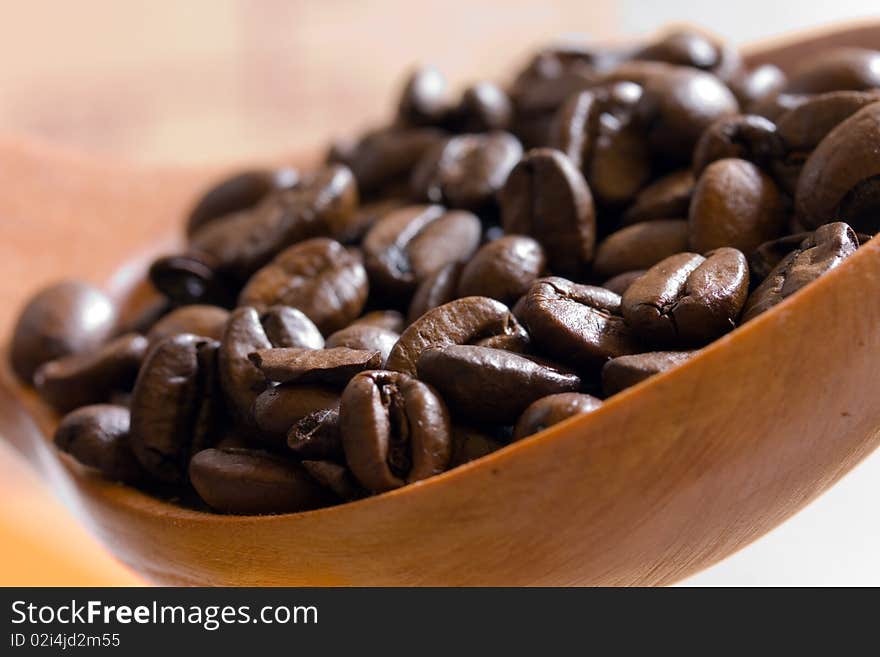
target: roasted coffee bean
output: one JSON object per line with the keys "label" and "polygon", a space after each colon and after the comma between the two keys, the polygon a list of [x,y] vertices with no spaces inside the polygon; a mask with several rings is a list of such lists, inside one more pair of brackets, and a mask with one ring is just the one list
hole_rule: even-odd
{"label": "roasted coffee bean", "polygon": [[315,482],[299,464],[291,460],[259,450],[245,449],[205,449],[194,455],[189,465],[189,476],[196,491],[207,504],[219,512],[244,515],[287,513],[312,509],[335,503],[335,497]]}
{"label": "roasted coffee bean", "polygon": [[452,122],[456,131],[466,133],[476,133],[500,130],[507,130],[511,125],[513,117],[513,105],[507,93],[497,85],[491,82],[482,81],[468,87],[463,93],[458,106],[453,113]]}
{"label": "roasted coffee bean", "polygon": [[67,412],[79,407],[109,401],[114,391],[128,391],[134,382],[148,346],[147,339],[137,334],[126,334],[107,343],[94,351],[71,355],[43,364],[34,375],[34,385],[43,399],[60,412]]}
{"label": "roasted coffee bean", "polygon": [[482,430],[462,425],[453,425],[451,430],[452,438],[452,453],[449,468],[453,468],[478,459],[502,448],[502,444]]}
{"label": "roasted coffee bean", "polygon": [[783,89],[787,81],[785,74],[776,66],[772,64],[762,64],[750,70],[742,69],[732,77],[728,84],[731,90],[737,98],[741,107],[749,111],[757,103],[777,93]]}
{"label": "roasted coffee bean", "polygon": [[602,369],[602,383],[603,391],[606,396],[611,396],[654,375],[674,368],[692,357],[695,352],[691,351],[667,351],[663,352],[652,352],[622,356],[608,361]]}
{"label": "roasted coffee bean", "polygon": [[334,233],[333,237],[343,244],[359,244],[368,231],[384,216],[407,205],[409,201],[397,197],[378,200],[361,204],[351,216],[350,220],[341,230]]}
{"label": "roasted coffee bean", "polygon": [[455,415],[471,422],[507,425],[513,424],[526,407],[537,399],[552,394],[579,390],[581,381],[577,375],[547,364],[507,351],[471,345],[446,345],[426,349],[421,352],[417,366],[419,378],[433,385],[440,393]]}
{"label": "roasted coffee bean", "polygon": [[355,480],[348,468],[335,462],[319,460],[303,460],[301,465],[317,483],[334,493],[338,498],[344,501],[352,501],[369,495]]}
{"label": "roasted coffee bean", "polygon": [[727,80],[734,76],[741,68],[741,62],[738,54],[735,50],[696,31],[679,29],[669,31],[653,42],[639,49],[632,55],[633,59],[654,61],[706,70],[711,72],[723,80]]}
{"label": "roasted coffee bean", "polygon": [[517,235],[509,235],[484,245],[464,267],[459,278],[457,297],[482,296],[496,299],[506,304],[513,303],[528,290],[534,281],[544,273],[546,265],[546,258],[542,247],[537,241],[529,237]]}
{"label": "roasted coffee bean", "polygon": [[256,425],[263,434],[259,438],[271,445],[281,444],[293,425],[308,415],[317,411],[336,408],[339,402],[339,391],[337,387],[317,384],[303,384],[293,383],[269,387],[257,396],[253,405],[253,415]]}
{"label": "roasted coffee bean", "polygon": [[341,461],[344,457],[338,407],[332,407],[311,412],[296,422],[287,433],[287,446],[303,459],[326,460]]}
{"label": "roasted coffee bean", "polygon": [[785,256],[748,298],[742,317],[743,322],[750,320],[774,306],[803,287],[839,265],[858,249],[858,240],[850,225],[840,222],[823,225],[802,242],[800,246]]}
{"label": "roasted coffee bean", "polygon": [[204,254],[190,253],[191,254],[166,256],[155,260],[150,267],[148,275],[152,285],[173,304],[182,306],[196,304],[232,305],[234,298],[232,291],[232,283],[216,272],[218,264],[214,259]]}
{"label": "roasted coffee bean", "polygon": [[500,130],[486,133],[460,135],[449,139],[426,152],[413,171],[410,181],[413,198],[454,208],[480,211],[492,206],[497,192],[503,185],[509,173],[522,155],[522,148],[518,140],[509,133]]}
{"label": "roasted coffee bean", "polygon": [[274,305],[284,305],[296,307],[312,320],[322,333],[330,333],[343,327],[359,316],[367,299],[368,285],[366,272],[360,261],[354,257],[339,243],[326,238],[314,238],[289,247],[251,277],[239,296],[239,305],[255,307],[259,309]]}
{"label": "roasted coffee bean", "polygon": [[810,236],[811,232],[801,232],[785,236],[764,243],[751,253],[748,258],[752,281],[763,281],[784,257],[799,247],[802,242]]}
{"label": "roasted coffee bean", "polygon": [[163,482],[180,483],[186,479],[187,466],[191,455],[211,444],[219,417],[220,408],[216,372],[216,360],[219,344],[213,340],[190,334],[180,334],[162,340],[150,350],[140,370],[134,388],[131,405],[130,442],[135,455],[143,467],[150,475]]}
{"label": "roasted coffee bean", "polygon": [[742,114],[719,119],[711,124],[703,133],[697,143],[693,156],[693,171],[698,177],[709,164],[718,160],[732,158],[746,160],[766,169],[775,161],[783,156],[783,145],[775,124],[762,116]]}
{"label": "roasted coffee bean", "polygon": [[259,317],[266,336],[271,344],[277,347],[291,347],[313,349],[320,349],[324,347],[324,340],[320,332],[313,322],[301,310],[288,306],[272,306],[264,311]]}
{"label": "roasted coffee bean", "polygon": [[498,301],[484,297],[465,297],[448,303],[428,311],[406,329],[392,350],[387,362],[387,369],[415,375],[419,356],[425,348],[454,344],[473,344],[492,338],[505,338],[511,346],[528,344],[529,336],[507,307]]}
{"label": "roasted coffee bean", "polygon": [[639,346],[620,313],[621,296],[603,288],[577,284],[562,278],[553,277],[538,280],[523,298],[519,311],[533,341],[541,351],[565,364],[588,370],[597,368],[610,358],[639,351]]}
{"label": "roasted coffee bean", "polygon": [[778,237],[784,230],[786,218],[784,204],[776,184],[754,164],[744,160],[732,158],[715,161],[704,170],[697,183],[689,210],[690,248],[701,253],[721,247],[732,247],[749,253],[764,242]]}
{"label": "roasted coffee bean", "polygon": [[680,253],[665,259],[653,267],[630,286],[622,298],[621,311],[630,328],[647,344],[662,344],[699,345],[704,344],[733,329],[748,296],[749,274],[746,258],[741,252],[731,248],[723,248],[707,253],[706,257],[691,253]]}
{"label": "roasted coffee bean", "polygon": [[802,155],[804,160],[819,144],[832,129],[866,106],[880,101],[880,89],[866,91],[839,91],[819,94],[781,115],[777,122],[778,133],[787,153],[791,155]]}
{"label": "roasted coffee bean", "polygon": [[385,216],[367,234],[363,243],[365,265],[372,285],[389,294],[407,295],[412,293],[419,283],[449,263],[466,260],[474,254],[479,244],[481,228],[479,218],[467,211],[449,211],[439,205],[421,206],[407,207]]}
{"label": "roasted coffee bean", "polygon": [[650,220],[679,218],[687,216],[695,182],[693,173],[688,169],[680,169],[660,178],[642,189],[622,217],[622,223],[627,225]]}
{"label": "roasted coffee bean", "polygon": [[513,440],[519,440],[542,431],[553,425],[575,416],[589,413],[599,408],[602,404],[601,400],[590,395],[573,392],[565,392],[549,395],[537,400],[530,404],[521,415],[517,421],[514,429]]}
{"label": "roasted coffee bean", "polygon": [[593,265],[593,272],[599,277],[607,277],[633,270],[647,269],[670,255],[684,251],[688,245],[688,222],[684,220],[655,220],[638,223],[624,228],[610,235],[598,245]]}
{"label": "roasted coffee bean", "polygon": [[106,404],[97,404],[80,408],[66,415],[59,424],[54,435],[54,443],[58,449],[68,453],[85,466],[94,468],[109,479],[127,482],[135,482],[141,478],[142,470],[132,451],[129,440],[130,415],[127,408]]}
{"label": "roasted coffee bean", "polygon": [[186,233],[191,235],[204,225],[220,217],[253,207],[274,190],[288,188],[297,184],[300,175],[295,169],[283,168],[276,170],[255,170],[242,172],[226,178],[216,183],[203,194],[190,212],[186,222]]}
{"label": "roasted coffee bean", "polygon": [[362,371],[379,368],[381,364],[381,352],[362,350],[345,347],[336,347],[318,350],[295,348],[276,348],[257,351],[249,355],[250,360],[261,370],[267,380],[279,383],[312,383],[343,386],[356,374]]}
{"label": "roasted coffee bean", "polygon": [[409,323],[413,323],[427,311],[444,304],[457,298],[459,281],[464,264],[460,262],[453,262],[439,269],[433,274],[424,279],[419,285],[412,297],[409,307],[407,318]]}
{"label": "roasted coffee bean", "polygon": [[438,474],[447,468],[451,457],[451,435],[449,415],[442,400],[430,386],[404,373],[378,370],[362,373],[353,378],[343,393],[340,408],[340,421],[347,464],[360,484],[374,493],[386,491]]}
{"label": "roasted coffee bean", "polygon": [[790,94],[781,92],[768,95],[763,99],[753,104],[749,109],[751,114],[760,115],[774,122],[787,112],[799,106],[813,97],[811,94]]}
{"label": "roasted coffee bean", "polygon": [[616,275],[602,283],[602,287],[622,296],[630,286],[634,282],[644,274],[647,270],[632,270]]}
{"label": "roasted coffee bean", "polygon": [[790,75],[785,90],[789,93],[814,94],[840,90],[865,90],[880,87],[880,52],[861,48],[842,47],[823,51],[802,62]]}
{"label": "roasted coffee bean", "polygon": [[182,333],[188,333],[199,335],[217,340],[221,339],[227,322],[229,318],[229,313],[226,309],[210,305],[194,304],[180,307],[173,310],[157,321],[152,327],[147,335],[147,340],[153,345],[170,336]]}
{"label": "roasted coffee bean", "polygon": [[585,270],[593,258],[596,230],[595,210],[591,193],[582,175],[560,151],[549,149],[536,149],[527,153],[511,172],[499,196],[504,230],[510,234],[521,234],[533,237],[544,247],[552,270],[570,275],[577,275]]}
{"label": "roasted coffee bean", "polygon": [[451,104],[446,79],[440,71],[433,67],[424,67],[413,72],[406,81],[398,104],[397,119],[402,125],[423,126],[436,126],[444,124],[451,108]]}
{"label": "roasted coffee bean", "polygon": [[809,229],[817,227],[836,218],[848,223],[856,230],[872,234],[880,231],[880,150],[876,147],[880,139],[880,101],[863,108],[834,128],[822,141],[806,161],[798,181],[795,199],[796,214],[801,223]]}
{"label": "roasted coffee bean", "polygon": [[[400,334],[406,325],[405,317],[399,311],[393,310],[376,310],[365,314],[353,322],[350,326],[369,326],[383,329]],[[338,344],[329,346],[352,346],[350,345]]]}
{"label": "roasted coffee bean", "polygon": [[327,348],[345,347],[355,350],[365,350],[379,353],[379,364],[371,367],[375,369],[383,368],[392,349],[400,337],[399,333],[374,325],[356,323],[329,336],[326,343]]}
{"label": "roasted coffee bean", "polygon": [[13,369],[23,381],[30,383],[36,370],[44,363],[73,354],[94,351],[112,332],[117,322],[117,312],[113,303],[102,291],[88,284],[76,281],[64,281],[44,288],[32,297],[22,311],[15,326],[10,347],[10,358]]}

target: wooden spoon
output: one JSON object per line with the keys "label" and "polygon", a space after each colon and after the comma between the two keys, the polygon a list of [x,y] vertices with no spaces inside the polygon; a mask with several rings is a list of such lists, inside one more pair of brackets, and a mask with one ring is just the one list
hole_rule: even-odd
{"label": "wooden spoon", "polygon": [[[213,515],[180,508],[96,476],[54,450],[48,439],[56,419],[3,368],[0,390],[0,434],[17,445],[119,559],[156,582],[171,584],[285,585],[596,585],[667,584],[697,572],[748,544],[803,507],[870,453],[880,443],[880,405],[876,378],[880,367],[880,239],[874,239],[838,268],[762,316],[716,342],[682,366],[616,396],[595,413],[570,420],[480,460],[421,483],[351,504],[300,514],[259,517]],[[13,309],[47,279],[68,276],[104,281],[121,261],[144,262],[143,243],[158,245],[174,231],[197,190],[217,171],[154,171],[86,159],[45,146],[0,139],[0,209],[11,271],[0,283],[3,307]],[[786,67],[806,53],[835,44],[880,46],[880,23],[819,31],[749,47],[749,63],[772,61]],[[118,289],[143,268],[131,264],[112,283]],[[1,329],[8,334],[13,312]]]}

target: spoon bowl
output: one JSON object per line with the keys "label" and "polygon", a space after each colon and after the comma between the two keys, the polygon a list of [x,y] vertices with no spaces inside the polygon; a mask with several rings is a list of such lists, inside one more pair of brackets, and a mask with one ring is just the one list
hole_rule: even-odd
{"label": "spoon bowl", "polygon": [[[304,513],[253,517],[218,515],[182,508],[96,475],[53,448],[50,437],[58,418],[11,374],[5,353],[0,374],[0,435],[15,445],[114,554],[149,579],[162,584],[223,585],[645,585],[673,583],[719,561],[774,528],[836,482],[880,443],[880,407],[876,388],[880,361],[880,238],[875,238],[840,266],[768,312],[712,344],[683,365],[618,394],[593,413],[571,419],[481,459],[428,480],[365,500]],[[64,275],[102,283],[129,300],[149,258],[175,244],[172,236],[194,196],[219,170],[149,170],[62,152],[51,146],[0,138],[0,209],[11,271],[0,283],[0,301],[16,311],[35,288]],[[774,62],[786,69],[806,53],[833,45],[880,46],[880,23],[862,23],[761,43],[745,50],[750,63]],[[8,337],[13,317],[5,317],[0,332]],[[114,275],[116,264],[131,263]]]}

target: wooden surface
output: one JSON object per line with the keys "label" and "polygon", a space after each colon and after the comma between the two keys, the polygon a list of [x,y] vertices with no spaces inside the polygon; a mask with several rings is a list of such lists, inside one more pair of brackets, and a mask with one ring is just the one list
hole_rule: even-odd
{"label": "wooden surface", "polygon": [[[17,389],[15,399],[0,395],[0,434],[17,443],[91,528],[124,561],[154,581],[180,583],[289,584],[660,584],[680,579],[740,548],[791,515],[841,476],[880,443],[880,406],[876,402],[876,375],[880,362],[880,247],[876,239],[839,268],[772,311],[722,339],[683,366],[616,397],[596,413],[570,421],[474,463],[415,486],[340,507],[291,516],[235,518],[196,513],[160,503],[133,490],[89,476],[54,452],[44,437],[52,422],[31,396]],[[0,182],[8,192],[0,198],[0,216],[13,218],[18,242],[11,259],[18,274],[32,273],[35,258],[50,272],[103,280],[118,263],[139,252],[144,237],[166,240],[194,188],[209,174],[203,171],[156,171],[93,161],[9,140],[0,144]],[[0,284],[4,304],[22,299],[35,279],[6,277]],[[75,222],[86,215],[97,230],[85,230]]]}

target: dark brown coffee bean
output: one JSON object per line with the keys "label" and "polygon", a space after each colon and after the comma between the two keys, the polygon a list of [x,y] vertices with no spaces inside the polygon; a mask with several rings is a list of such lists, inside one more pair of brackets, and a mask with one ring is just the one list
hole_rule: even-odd
{"label": "dark brown coffee bean", "polygon": [[622,296],[631,285],[647,271],[645,270],[635,270],[621,273],[603,282],[600,286]]}
{"label": "dark brown coffee bean", "polygon": [[[403,315],[399,311],[393,310],[376,310],[365,314],[353,322],[350,326],[369,326],[383,329],[400,334],[406,325],[406,321]],[[328,346],[352,346],[350,345],[338,344]]]}
{"label": "dark brown coffee bean", "polygon": [[751,114],[759,115],[775,122],[786,112],[799,106],[813,97],[811,94],[790,94],[781,92],[772,94],[753,104],[749,109]]}
{"label": "dark brown coffee bean", "polygon": [[454,344],[473,344],[488,338],[506,336],[514,344],[528,344],[528,335],[506,306],[498,301],[484,297],[465,297],[448,303],[428,311],[406,329],[393,349],[387,361],[388,369],[415,375],[419,356],[425,348]]}
{"label": "dark brown coffee bean", "polygon": [[353,378],[343,393],[340,408],[340,417],[346,461],[354,476],[365,488],[376,493],[389,490],[430,477],[445,470],[451,458],[451,438],[449,415],[442,400],[431,387],[404,373],[381,371],[363,372]]}
{"label": "dark brown coffee bean", "polygon": [[786,255],[749,297],[742,316],[742,322],[750,320],[774,306],[806,285],[837,266],[856,251],[858,247],[858,240],[851,227],[844,223],[838,222],[824,225],[803,241],[799,247]]}
{"label": "dark brown coffee bean", "polygon": [[335,502],[335,497],[316,483],[298,463],[260,450],[244,449],[205,449],[195,455],[189,465],[189,476],[196,491],[207,504],[217,511],[234,514],[249,515],[297,512],[326,506]]}
{"label": "dark brown coffee bean", "polygon": [[880,87],[880,52],[861,48],[840,47],[836,49],[826,49],[801,62],[789,77],[785,90],[790,93],[810,94],[841,90],[864,90]]}
{"label": "dark brown coffee bean", "polygon": [[59,424],[54,435],[54,442],[57,448],[68,453],[83,465],[94,468],[109,479],[127,482],[135,482],[141,478],[142,470],[132,451],[129,441],[130,414],[127,408],[106,404],[97,404],[80,408],[65,416]]}
{"label": "dark brown coffee bean", "polygon": [[150,267],[148,275],[152,285],[174,305],[206,304],[231,305],[234,300],[230,282],[214,270],[220,266],[214,259],[204,254],[190,253],[191,254],[166,256],[155,260]]}
{"label": "dark brown coffee bean", "polygon": [[577,375],[508,351],[470,345],[447,345],[423,350],[418,359],[418,377],[438,389],[454,414],[472,422],[508,425],[513,424],[526,407],[539,398],[556,393],[576,391],[580,386],[580,379]]}
{"label": "dark brown coffee bean", "polygon": [[23,381],[30,383],[35,372],[42,364],[68,355],[93,351],[113,332],[117,319],[117,312],[113,303],[102,291],[88,284],[75,281],[64,281],[42,289],[30,299],[19,316],[14,329],[10,347],[10,358],[13,369]]}
{"label": "dark brown coffee bean", "polygon": [[811,236],[811,232],[800,232],[791,235],[787,235],[764,243],[748,256],[749,266],[753,283],[757,281],[763,281],[784,257],[799,247],[804,240]]}
{"label": "dark brown coffee bean", "polygon": [[173,310],[157,321],[146,336],[151,346],[170,336],[182,333],[189,333],[206,337],[217,340],[221,339],[227,322],[229,318],[229,313],[226,309],[211,305],[195,304],[180,307]]}
{"label": "dark brown coffee bean", "polygon": [[336,332],[328,337],[326,344],[328,348],[345,347],[355,350],[365,350],[379,353],[379,365],[373,366],[373,369],[383,368],[392,349],[399,338],[400,334],[379,326],[355,323],[348,327]]}
{"label": "dark brown coffee bean", "polygon": [[780,116],[777,122],[778,133],[788,154],[802,155],[804,160],[827,135],[835,127],[864,107],[880,100],[880,89],[866,91],[839,91],[816,95],[795,108],[791,109]]}
{"label": "dark brown coffee bean", "polygon": [[607,362],[602,371],[602,383],[603,391],[606,396],[611,396],[654,375],[674,368],[689,359],[696,352],[690,351],[668,351],[664,352],[652,352],[618,357]]}
{"label": "dark brown coffee bean", "polygon": [[620,296],[604,288],[577,284],[562,278],[552,277],[537,281],[523,299],[519,311],[532,339],[540,350],[563,363],[588,370],[597,368],[610,358],[639,351],[639,346],[620,313]]}
{"label": "dark brown coffee bean", "polygon": [[360,243],[368,231],[384,216],[407,205],[408,201],[402,198],[383,198],[383,199],[361,204],[351,216],[350,221],[339,231],[333,234],[333,237],[343,244],[349,244]]}
{"label": "dark brown coffee bean", "polygon": [[479,220],[475,215],[464,211],[449,211],[440,206],[409,206],[386,216],[375,225],[366,236],[363,243],[366,267],[372,285],[387,293],[405,296],[412,293],[420,282],[451,262],[466,260],[472,256],[479,244],[481,228]]}
{"label": "dark brown coffee bean", "polygon": [[695,182],[694,174],[689,169],[680,169],[658,179],[640,191],[622,217],[622,223],[627,225],[645,221],[661,219],[673,219],[687,216]]}
{"label": "dark brown coffee bean", "polygon": [[476,133],[500,130],[507,130],[511,125],[513,117],[513,105],[507,93],[497,85],[491,82],[482,81],[470,86],[464,91],[458,106],[454,111],[453,124],[457,132]]}
{"label": "dark brown coffee bean", "polygon": [[739,114],[719,119],[714,122],[704,131],[696,145],[693,156],[693,171],[699,177],[706,167],[713,162],[723,159],[734,158],[746,160],[766,169],[771,163],[783,156],[783,146],[775,124],[762,116],[743,114]]}
{"label": "dark brown coffee bean", "polygon": [[454,208],[478,211],[491,206],[494,202],[496,193],[503,185],[509,173],[522,155],[522,148],[518,140],[510,134],[500,130],[486,133],[461,135],[449,139],[426,152],[413,171],[410,182],[413,198]]}
{"label": "dark brown coffee bean", "polygon": [[444,123],[451,108],[451,104],[446,79],[440,71],[433,67],[424,67],[413,72],[406,81],[399,101],[397,114],[398,122],[404,125],[421,126],[436,126]]}
{"label": "dark brown coffee bean", "polygon": [[220,217],[253,207],[274,190],[292,187],[298,182],[299,174],[296,170],[289,168],[275,170],[255,170],[242,172],[226,178],[216,183],[204,193],[189,213],[186,223],[186,231],[189,236],[206,224]]}
{"label": "dark brown coffee bean", "polygon": [[514,429],[513,440],[519,440],[540,432],[553,425],[575,416],[589,413],[599,408],[602,404],[601,400],[590,395],[573,392],[566,392],[546,396],[535,401],[526,408],[517,421]]}
{"label": "dark brown coffee bean", "polygon": [[545,273],[546,261],[543,249],[537,241],[529,237],[517,235],[509,235],[484,245],[464,267],[459,278],[457,297],[482,296],[496,299],[506,304],[512,304],[529,289],[534,281]]}
{"label": "dark brown coffee bean", "polygon": [[261,349],[267,349],[273,346],[266,334],[259,314],[255,308],[241,307],[232,312],[220,345],[218,356],[218,367],[220,382],[229,405],[238,419],[246,424],[252,424],[252,406],[257,396],[266,386],[265,378],[249,359],[249,354]]}
{"label": "dark brown coffee bean", "polygon": [[179,334],[161,341],[150,350],[139,372],[132,396],[130,439],[135,456],[148,473],[162,482],[180,483],[185,480],[190,455],[210,445],[219,417],[219,402],[216,377],[216,358],[219,345],[216,341],[189,334]]}
{"label": "dark brown coffee bean", "polygon": [[291,347],[311,349],[320,349],[324,347],[324,340],[316,325],[300,310],[289,306],[272,306],[264,311],[259,317],[266,336],[271,344],[277,347]]}
{"label": "dark brown coffee bean", "polygon": [[341,461],[344,457],[339,417],[338,407],[332,407],[311,412],[299,420],[292,426],[287,435],[287,446],[303,459],[326,460]]}
{"label": "dark brown coffee bean", "polygon": [[453,468],[478,459],[500,449],[502,445],[491,436],[479,429],[462,425],[452,425],[452,453],[449,468]]}
{"label": "dark brown coffee bean", "polygon": [[668,344],[697,345],[706,343],[733,329],[747,298],[749,286],[748,266],[744,255],[735,249],[722,248],[708,253],[706,257],[691,253],[680,253],[663,260],[632,284],[622,298],[621,311],[631,329],[648,344]]}
{"label": "dark brown coffee bean", "polygon": [[571,275],[581,273],[592,260],[596,230],[595,210],[591,193],[582,175],[560,151],[549,149],[536,149],[527,153],[511,172],[499,196],[503,225],[506,233],[528,235],[539,241],[544,248],[552,270]]}
{"label": "dark brown coffee bean", "polygon": [[344,501],[352,501],[365,497],[369,494],[357,483],[348,468],[335,462],[322,460],[304,460],[300,464],[316,482],[333,493],[340,499]]}
{"label": "dark brown coffee bean", "polygon": [[315,238],[289,247],[251,277],[239,296],[239,305],[255,307],[259,309],[274,305],[284,305],[296,307],[312,320],[322,333],[330,333],[347,325],[360,315],[366,301],[368,290],[366,271],[360,261],[354,257],[339,243],[326,238]]}
{"label": "dark brown coffee bean", "polygon": [[880,139],[880,102],[864,107],[832,130],[807,159],[797,184],[795,208],[798,219],[808,228],[814,228],[835,219],[846,221],[856,230],[872,234],[880,231],[880,150],[876,146]]}
{"label": "dark brown coffee bean", "polygon": [[598,276],[607,277],[633,270],[647,269],[670,255],[686,250],[688,243],[688,222],[684,220],[655,220],[638,223],[624,228],[610,235],[598,245],[593,265],[593,272]]}
{"label": "dark brown coffee bean", "polygon": [[704,35],[692,30],[675,29],[661,35],[658,39],[636,51],[632,56],[633,59],[663,62],[674,65],[691,67],[712,72],[723,80],[727,80],[734,76],[741,68],[741,62],[738,54],[734,48],[726,46]]}
{"label": "dark brown coffee bean", "polygon": [[762,64],[750,70],[743,69],[737,74],[732,77],[728,84],[731,90],[737,98],[742,108],[748,111],[756,104],[782,90],[787,82],[787,79],[784,72],[773,64]]}
{"label": "dark brown coffee bean", "polygon": [[453,262],[441,268],[421,282],[413,295],[409,308],[407,318],[409,323],[413,323],[427,311],[444,304],[457,298],[458,285],[464,264],[460,262]]}
{"label": "dark brown coffee bean", "polygon": [[317,411],[338,407],[340,393],[336,387],[315,384],[311,385],[294,383],[269,387],[256,397],[253,407],[253,416],[257,426],[265,434],[259,438],[272,445],[281,444],[293,425],[308,415]]}
{"label": "dark brown coffee bean", "polygon": [[126,334],[111,341],[92,352],[71,355],[43,364],[34,375],[34,385],[43,399],[60,412],[67,412],[79,407],[109,401],[114,391],[130,390],[148,347],[147,339],[138,334]]}
{"label": "dark brown coffee bean", "polygon": [[701,253],[721,247],[732,247],[748,253],[764,242],[778,237],[784,230],[786,218],[784,205],[776,184],[755,165],[744,160],[731,158],[715,161],[706,168],[697,182],[689,213],[690,235],[690,248]]}
{"label": "dark brown coffee bean", "polygon": [[296,348],[276,348],[257,351],[249,355],[250,360],[261,370],[267,380],[280,383],[312,383],[343,386],[356,374],[362,371],[379,368],[381,364],[381,354],[377,351],[370,351],[340,347],[317,350]]}

